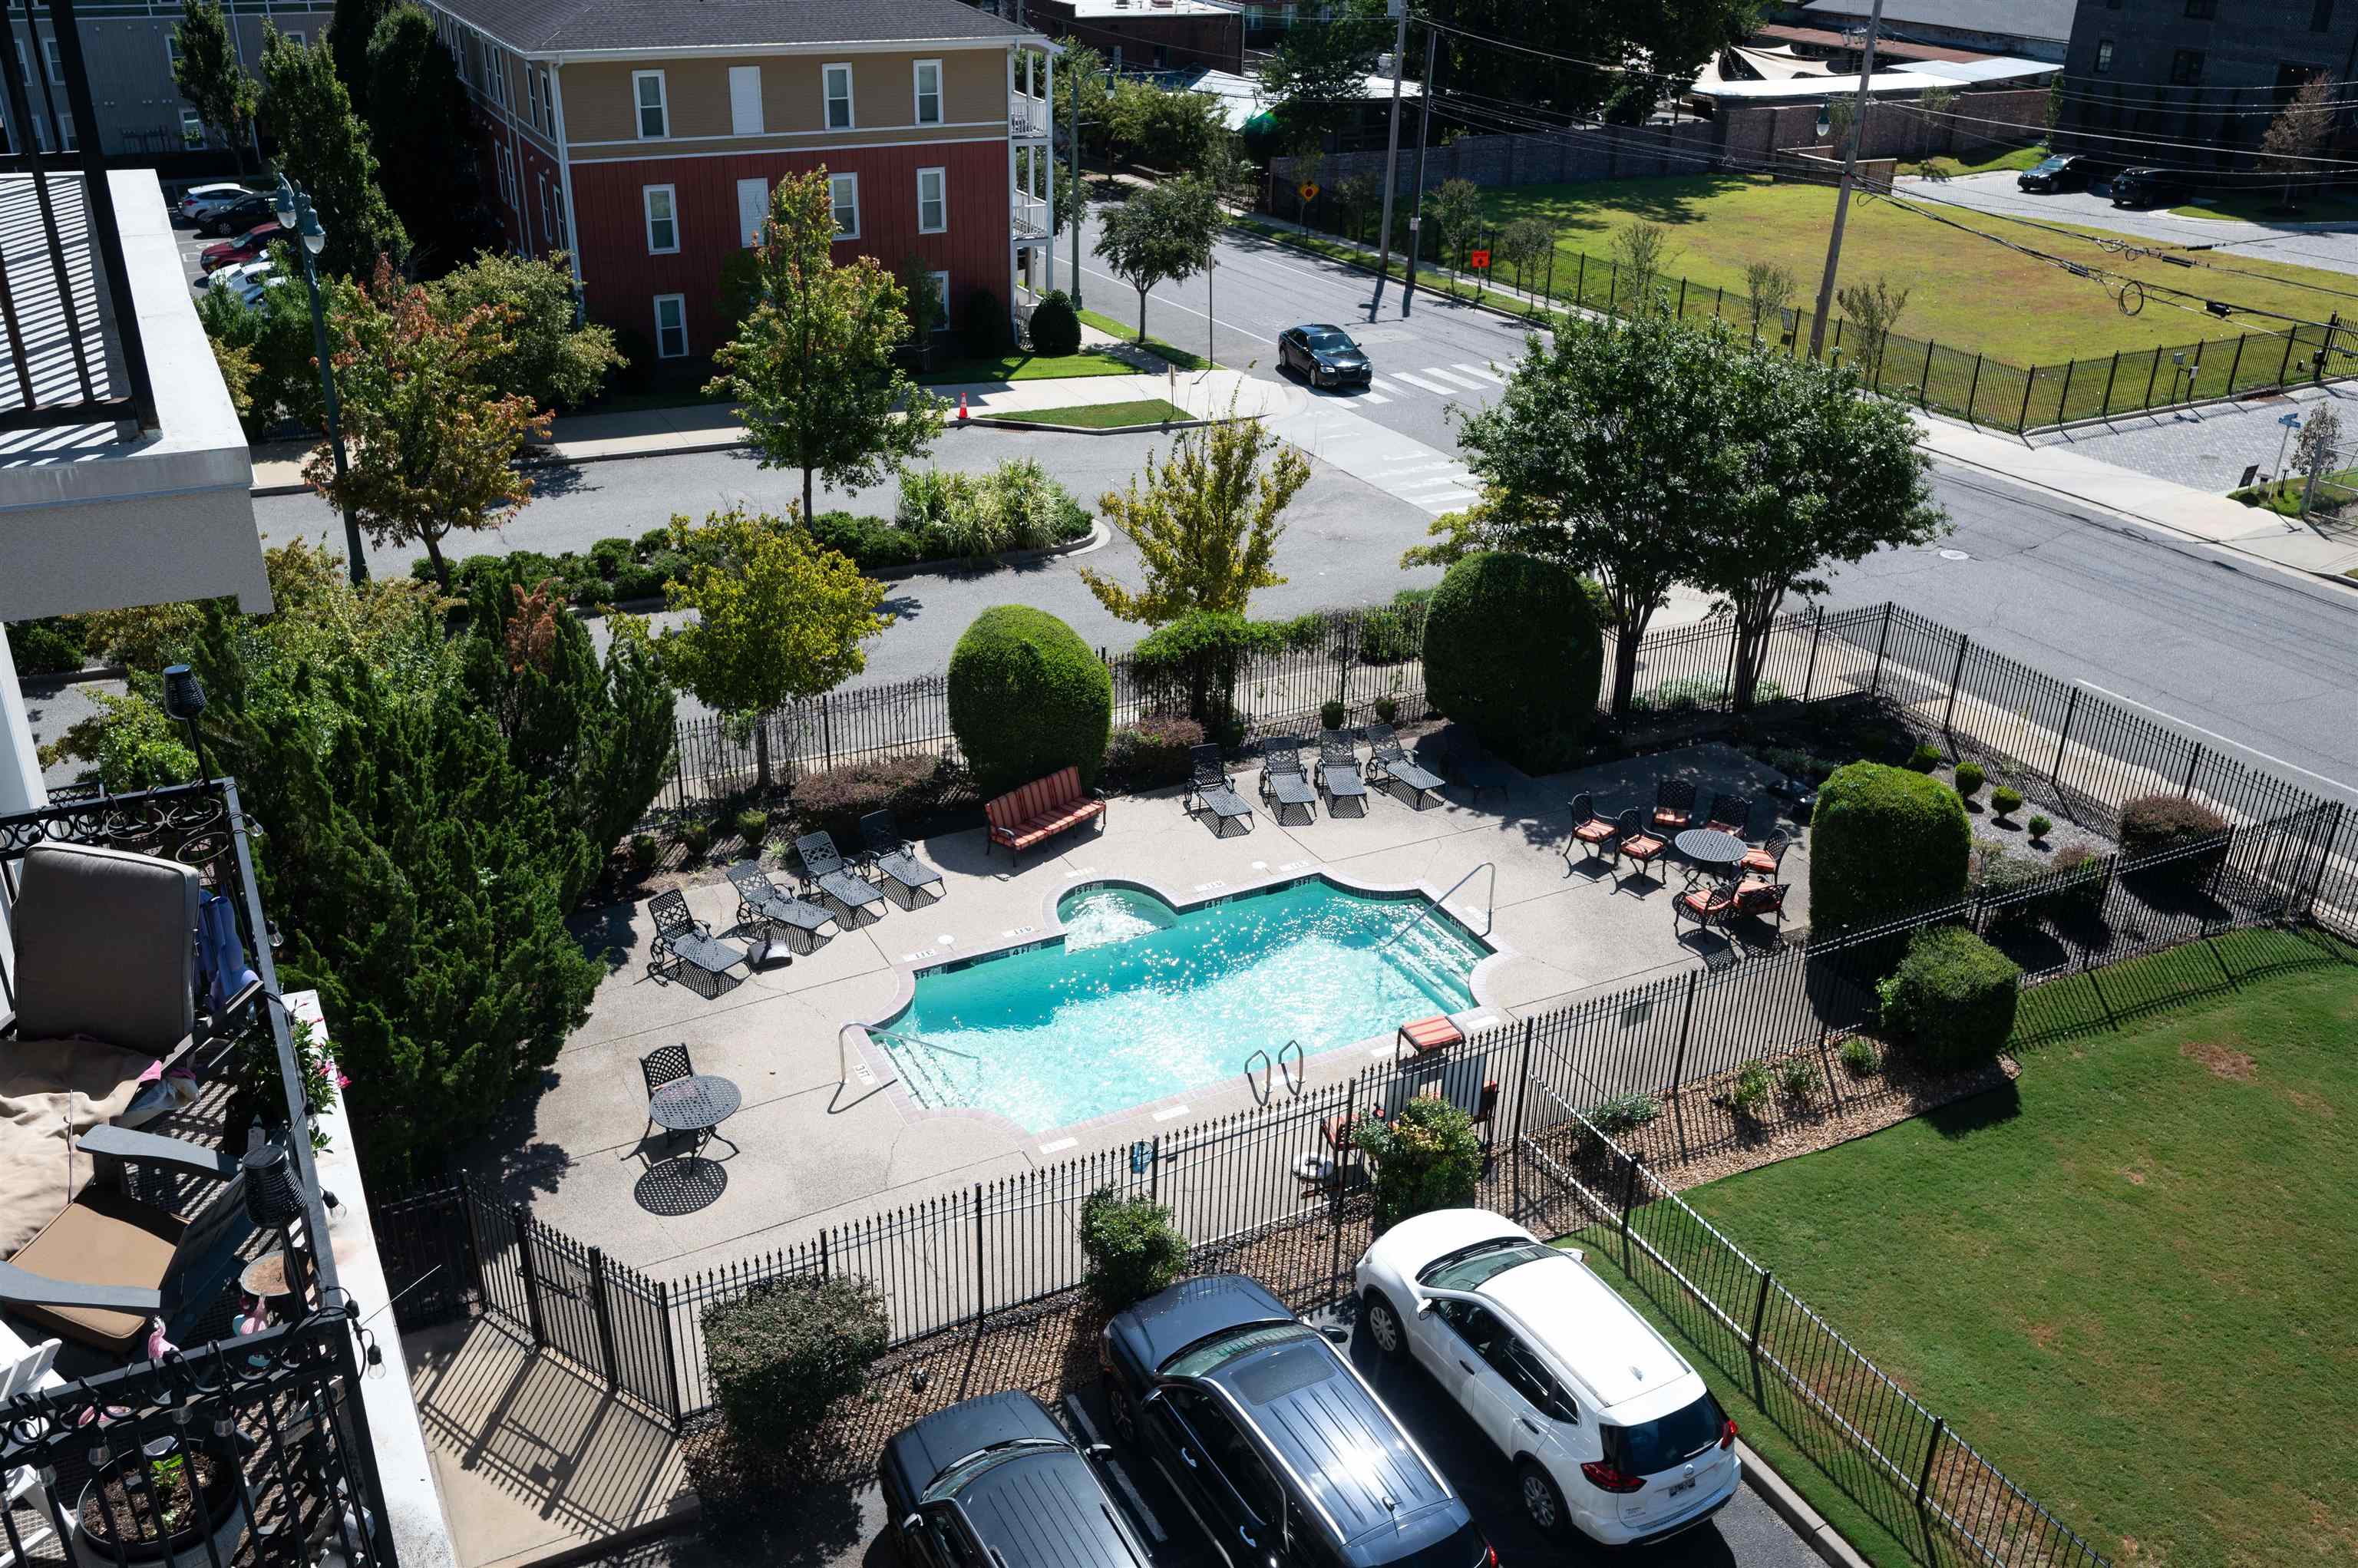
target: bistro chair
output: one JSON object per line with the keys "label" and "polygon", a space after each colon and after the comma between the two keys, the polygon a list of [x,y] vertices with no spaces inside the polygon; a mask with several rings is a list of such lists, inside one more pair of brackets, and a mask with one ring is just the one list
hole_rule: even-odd
{"label": "bistro chair", "polygon": [[1666,853],[1668,845],[1665,838],[1641,831],[1638,810],[1633,807],[1624,811],[1618,819],[1614,850],[1617,866],[1620,860],[1626,860],[1637,865],[1643,873],[1660,882],[1660,874],[1647,870]]}
{"label": "bistro chair", "polygon": [[1723,793],[1715,795],[1706,825],[1709,828],[1725,833],[1739,838],[1746,838],[1754,804],[1748,795]]}
{"label": "bistro chair", "polygon": [[1781,861],[1791,843],[1791,836],[1781,830],[1771,834],[1763,845],[1749,849],[1738,863],[1738,870],[1748,875],[1774,881],[1781,868]]}
{"label": "bistro chair", "polygon": [[1697,790],[1692,780],[1666,779],[1658,784],[1656,803],[1650,819],[1651,831],[1667,838],[1693,827],[1697,803]]}
{"label": "bistro chair", "polygon": [[1598,816],[1595,812],[1592,795],[1584,792],[1574,795],[1570,802],[1572,823],[1563,851],[1569,872],[1574,845],[1584,846],[1588,859],[1595,860],[1609,854],[1620,831],[1617,825]]}

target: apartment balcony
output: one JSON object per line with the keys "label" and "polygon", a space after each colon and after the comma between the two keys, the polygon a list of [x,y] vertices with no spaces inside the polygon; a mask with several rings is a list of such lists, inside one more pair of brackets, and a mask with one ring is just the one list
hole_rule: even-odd
{"label": "apartment balcony", "polygon": [[1052,123],[1051,107],[1044,97],[1011,90],[1010,98],[1010,134],[1018,139],[1044,137],[1049,135]]}
{"label": "apartment balcony", "polygon": [[1046,200],[1017,189],[1011,193],[1011,228],[1013,238],[1018,242],[1044,240],[1053,237],[1050,208]]}

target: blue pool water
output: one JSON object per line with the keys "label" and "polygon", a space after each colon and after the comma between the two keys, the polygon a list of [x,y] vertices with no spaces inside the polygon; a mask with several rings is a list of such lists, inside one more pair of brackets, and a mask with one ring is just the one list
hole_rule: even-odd
{"label": "blue pool water", "polygon": [[1036,1133],[1237,1076],[1251,1052],[1297,1039],[1308,1053],[1395,1031],[1403,1021],[1471,1008],[1470,973],[1489,949],[1423,896],[1383,898],[1348,892],[1314,878],[1180,914],[1147,892],[1099,884],[1073,890],[1058,907],[1067,940],[917,976],[913,1002],[885,1027],[930,1044],[881,1038],[911,1093],[925,1106],[972,1105],[1002,1114]]}

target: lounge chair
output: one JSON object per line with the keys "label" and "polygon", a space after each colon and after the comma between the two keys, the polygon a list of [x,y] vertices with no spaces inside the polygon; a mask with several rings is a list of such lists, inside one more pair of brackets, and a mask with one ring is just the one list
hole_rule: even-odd
{"label": "lounge chair", "polygon": [[1517,772],[1490,754],[1462,725],[1453,725],[1444,732],[1445,749],[1444,754],[1448,771],[1467,789],[1469,803],[1478,803],[1484,790],[1492,790],[1509,795]]}
{"label": "lounge chair", "polygon": [[1242,832],[1251,830],[1252,806],[1237,792],[1226,772],[1217,745],[1206,744],[1191,747],[1192,777],[1183,807],[1192,815],[1207,809],[1214,815],[1216,836],[1225,836],[1228,822],[1243,821]]}
{"label": "lounge chair", "polygon": [[1574,846],[1583,847],[1591,860],[1609,855],[1619,834],[1619,826],[1596,816],[1592,795],[1585,792],[1574,796],[1570,804],[1572,824],[1563,851],[1569,871]]}
{"label": "lounge chair", "polygon": [[1622,812],[1617,821],[1614,853],[1617,870],[1618,861],[1628,860],[1659,882],[1659,874],[1645,870],[1667,853],[1668,844],[1664,838],[1641,830],[1638,809],[1631,808]]}
{"label": "lounge chair", "polygon": [[946,886],[942,872],[919,860],[909,843],[901,836],[891,811],[877,811],[861,817],[859,824],[868,860],[903,891],[903,906],[914,908],[917,892],[923,889],[934,889],[929,903],[945,896]]}
{"label": "lounge chair", "polygon": [[1656,804],[1650,817],[1650,829],[1655,835],[1667,838],[1693,827],[1697,800],[1696,785],[1690,780],[1665,779],[1658,784]]}
{"label": "lounge chair", "polygon": [[1754,804],[1749,796],[1736,794],[1721,793],[1714,797],[1706,825],[1711,829],[1726,833],[1738,838],[1747,838]]}
{"label": "lounge chair", "polygon": [[718,979],[737,965],[748,963],[748,954],[735,945],[714,937],[707,925],[693,919],[682,892],[676,889],[657,894],[647,906],[655,926],[648,966],[650,977],[661,979],[666,967],[676,973],[684,964]]}
{"label": "lounge chair", "polygon": [[1365,815],[1368,789],[1360,770],[1355,744],[1347,733],[1338,730],[1324,730],[1320,737],[1317,788],[1326,798],[1330,818],[1334,814],[1337,799],[1356,799],[1359,801],[1357,815]]}
{"label": "lounge chair", "polygon": [[1368,782],[1380,786],[1396,783],[1408,786],[1412,793],[1411,803],[1417,809],[1423,809],[1424,797],[1430,795],[1440,800],[1444,780],[1409,757],[1390,726],[1378,723],[1367,727],[1371,755],[1367,765]]}
{"label": "lounge chair", "polygon": [[835,846],[830,834],[825,830],[795,838],[795,849],[804,868],[803,883],[806,892],[815,888],[827,899],[833,901],[846,926],[857,925],[860,909],[885,903],[884,893],[872,883],[852,872]]}
{"label": "lounge chair", "polygon": [[1263,741],[1260,793],[1263,801],[1272,801],[1281,825],[1287,808],[1299,807],[1308,821],[1315,821],[1318,795],[1300,758],[1300,741],[1290,737]]}
{"label": "lounge chair", "polygon": [[808,953],[819,946],[819,930],[838,922],[831,911],[792,895],[762,869],[758,860],[749,859],[730,865],[725,873],[740,897],[736,918],[740,928],[750,923],[760,923],[763,935],[748,955],[750,964],[758,968],[771,961],[775,933],[783,930],[788,934],[787,945],[792,951]]}

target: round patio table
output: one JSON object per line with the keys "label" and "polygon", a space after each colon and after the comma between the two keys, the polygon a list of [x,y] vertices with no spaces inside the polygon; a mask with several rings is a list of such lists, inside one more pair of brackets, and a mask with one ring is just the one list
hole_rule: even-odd
{"label": "round patio table", "polygon": [[649,1099],[649,1117],[655,1124],[674,1131],[701,1132],[715,1128],[741,1106],[741,1093],[732,1080],[711,1075],[697,1075],[665,1084]]}
{"label": "round patio table", "polygon": [[1732,873],[1747,851],[1748,846],[1735,835],[1711,828],[1693,828],[1679,833],[1673,841],[1681,855],[1697,866],[1723,876]]}

